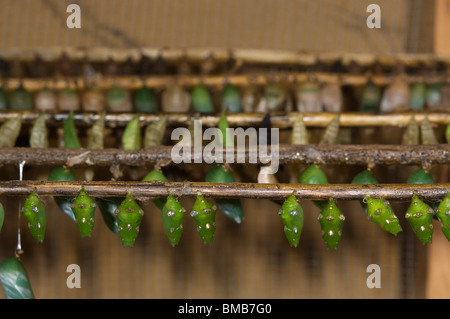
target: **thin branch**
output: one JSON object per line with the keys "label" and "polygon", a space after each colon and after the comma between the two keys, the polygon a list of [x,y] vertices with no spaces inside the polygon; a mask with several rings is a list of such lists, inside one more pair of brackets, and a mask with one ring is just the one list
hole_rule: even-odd
{"label": "thin branch", "polygon": [[170,194],[180,197],[192,197],[200,193],[207,197],[216,198],[242,198],[265,199],[285,199],[294,191],[298,199],[334,199],[361,200],[367,195],[372,197],[396,200],[410,200],[413,194],[417,193],[421,198],[429,200],[442,200],[450,191],[450,184],[417,184],[413,185],[401,184],[358,185],[348,184],[307,185],[303,184],[266,184],[244,183],[211,183],[189,182],[66,182],[12,181],[1,181],[0,186],[0,195],[9,195],[13,196],[26,195],[35,190],[38,195],[57,195],[76,196],[83,185],[90,196],[97,197],[125,196],[129,191],[133,196],[151,198],[164,197]]}
{"label": "thin branch", "polygon": [[[380,165],[429,165],[450,164],[450,144],[424,145],[411,146],[403,145],[282,145],[278,145],[278,150],[269,146],[266,151],[267,157],[261,156],[260,150],[247,147],[246,149],[237,148],[225,148],[221,162],[211,154],[192,148],[189,159],[178,164],[195,163],[201,164],[210,163],[221,163],[225,161],[226,153],[233,154],[233,162],[226,161],[230,164],[237,163],[257,165],[276,164],[277,159],[279,164],[298,163],[309,164],[313,163],[327,165],[339,164],[352,165],[367,165],[371,164]],[[27,166],[59,166],[78,167],[122,165],[127,166],[149,166],[160,163],[170,164],[172,160],[172,146],[160,146],[136,151],[131,151],[120,149],[106,149],[98,150],[51,148],[45,149],[20,147],[0,149],[0,165],[18,165],[20,161],[25,161]]]}

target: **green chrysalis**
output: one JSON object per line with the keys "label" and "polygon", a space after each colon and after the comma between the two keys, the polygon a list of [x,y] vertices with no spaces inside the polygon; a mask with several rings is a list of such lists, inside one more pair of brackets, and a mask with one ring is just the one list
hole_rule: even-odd
{"label": "green chrysalis", "polygon": [[78,195],[72,203],[71,207],[74,214],[76,223],[82,237],[90,237],[94,226],[94,218],[96,207],[96,203],[86,192],[85,188],[83,186],[78,194]]}
{"label": "green chrysalis", "polygon": [[388,200],[373,198],[369,196],[365,196],[365,202],[367,206],[367,218],[381,227],[386,231],[394,235],[396,235],[403,230],[402,229],[398,219],[393,210]]}
{"label": "green chrysalis", "polygon": [[156,96],[155,91],[151,89],[144,85],[138,90],[137,90],[134,96],[134,103],[136,111],[140,113],[156,113],[158,110],[158,105]]}
{"label": "green chrysalis", "polygon": [[420,111],[424,109],[426,99],[426,95],[427,87],[425,83],[426,82],[421,81],[415,83],[411,85],[410,98],[410,105],[413,111]]}
{"label": "green chrysalis", "polygon": [[322,230],[322,237],[326,244],[327,248],[332,248],[336,249],[338,245],[341,238],[343,225],[345,217],[335,203],[334,199],[330,198],[327,206],[323,208],[318,217],[319,222]]}
{"label": "green chrysalis", "polygon": [[232,138],[230,133],[229,126],[225,112],[222,112],[221,116],[220,116],[218,124],[218,128],[222,134],[222,141],[220,141],[223,147],[229,147],[234,146],[234,142]]}
{"label": "green chrysalis", "polygon": [[215,230],[216,229],[215,224],[216,206],[205,198],[202,194],[198,194],[195,202],[190,213],[190,214],[193,219],[196,226],[197,231],[204,243],[207,243],[213,241]]}
{"label": "green chrysalis", "polygon": [[120,237],[122,241],[123,246],[128,247],[134,246],[135,241],[139,233],[139,229],[140,225],[144,212],[136,202],[130,192],[126,196],[126,197],[115,211],[115,213],[118,225],[118,232]]}
{"label": "green chrysalis", "polygon": [[141,130],[140,123],[139,114],[136,114],[127,125],[123,133],[122,140],[122,145],[124,150],[139,150],[141,147]]}
{"label": "green chrysalis", "polygon": [[436,211],[436,216],[441,223],[441,229],[448,241],[450,241],[450,194],[449,192],[439,205]]}
{"label": "green chrysalis", "polygon": [[97,205],[102,215],[102,217],[105,223],[110,230],[117,235],[119,234],[118,229],[118,225],[115,213],[116,210],[124,200],[124,197],[107,197],[103,198],[97,197],[96,200]]}
{"label": "green chrysalis", "polygon": [[31,110],[33,107],[33,98],[30,92],[24,88],[23,84],[21,83],[11,94],[9,100],[10,104],[10,108],[14,110]]}
{"label": "green chrysalis", "polygon": [[382,91],[380,87],[376,85],[373,81],[369,80],[368,81],[364,87],[362,93],[360,107],[360,111],[376,112],[378,110],[380,103],[382,95]]}
{"label": "green chrysalis", "polygon": [[446,128],[445,136],[446,138],[447,143],[450,144],[450,123],[449,123]]}
{"label": "green chrysalis", "polygon": [[242,106],[240,93],[238,88],[230,83],[227,83],[223,89],[222,94],[221,106],[222,110],[227,110],[231,113],[243,112],[242,111]]}
{"label": "green chrysalis", "polygon": [[35,299],[34,295],[27,272],[18,258],[14,256],[3,260],[0,264],[0,282],[2,286],[5,293],[7,299]]}
{"label": "green chrysalis", "polygon": [[284,202],[281,208],[278,213],[283,223],[285,235],[291,247],[297,247],[299,243],[300,238],[304,222],[304,215],[303,210],[296,198],[294,191]]}
{"label": "green chrysalis", "polygon": [[[244,218],[244,215],[240,199],[236,198],[216,198],[215,202],[220,210],[228,217],[238,224],[242,222]],[[207,172],[206,177],[206,181],[212,183],[231,183],[235,182],[234,178],[230,170],[226,169],[221,165],[217,165],[212,168]]]}
{"label": "green chrysalis", "polygon": [[63,128],[64,130],[64,147],[66,148],[73,149],[77,149],[81,148],[81,145],[78,138],[77,132],[74,121],[74,113],[72,112],[71,111],[65,123]]}
{"label": "green chrysalis", "polygon": [[[312,164],[307,168],[298,176],[298,180],[300,184],[328,184],[328,181],[326,176],[324,172],[315,164]],[[329,201],[325,200],[313,200],[313,203],[321,209],[325,208]]]}
{"label": "green chrysalis", "polygon": [[40,243],[44,241],[46,225],[46,211],[45,207],[36,194],[34,190],[27,198],[22,209],[22,213],[28,221],[28,227],[33,237]]}
{"label": "green chrysalis", "polygon": [[193,107],[196,112],[203,113],[212,113],[214,112],[214,108],[212,98],[210,93],[207,87],[202,84],[197,84],[193,89],[191,93]]}
{"label": "green chrysalis", "polygon": [[182,222],[184,217],[186,213],[185,209],[183,208],[181,204],[173,195],[169,194],[166,202],[162,210],[162,216],[163,226],[165,230],[168,237],[170,243],[173,247],[178,244],[183,232],[183,227]]}
{"label": "green chrysalis", "polygon": [[419,198],[416,194],[414,194],[410,205],[404,217],[408,220],[416,235],[422,243],[422,244],[431,243],[432,239],[433,229],[432,221],[433,217],[433,209]]}
{"label": "green chrysalis", "polygon": [[167,115],[163,115],[163,116],[151,123],[146,126],[143,144],[143,148],[149,148],[155,146],[160,146],[163,142],[164,137],[167,125]]}

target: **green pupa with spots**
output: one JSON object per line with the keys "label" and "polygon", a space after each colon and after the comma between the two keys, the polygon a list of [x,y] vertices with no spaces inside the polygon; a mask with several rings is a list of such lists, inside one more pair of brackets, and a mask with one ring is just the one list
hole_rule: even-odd
{"label": "green pupa with spots", "polygon": [[46,225],[46,210],[44,204],[40,200],[37,195],[35,191],[32,192],[27,198],[22,209],[22,213],[28,221],[28,227],[30,232],[37,242],[41,243],[44,241]]}
{"label": "green pupa with spots", "polygon": [[448,241],[450,241],[450,193],[448,193],[445,198],[441,202],[436,210],[436,216],[441,223],[441,229]]}
{"label": "green pupa with spots", "polygon": [[396,236],[400,232],[402,231],[402,228],[397,217],[394,212],[388,200],[382,199],[373,198],[367,195],[364,200],[367,208],[367,216],[369,220],[375,223],[381,227],[386,231]]}
{"label": "green pupa with spots", "polygon": [[433,228],[432,222],[433,218],[433,209],[429,205],[423,202],[415,193],[412,198],[411,203],[405,215],[405,219],[406,218],[413,229],[416,235],[422,244],[431,243],[432,240]]}
{"label": "green pupa with spots", "polygon": [[296,198],[294,192],[285,200],[282,206],[278,213],[284,225],[284,229],[285,235],[291,247],[297,247],[299,243],[300,238],[304,222],[304,215],[303,210]]}
{"label": "green pupa with spots", "polygon": [[82,237],[91,237],[94,225],[94,219],[96,208],[96,204],[95,200],[90,197],[87,193],[84,187],[82,187],[74,201],[72,202],[71,207],[74,214],[76,223]]}
{"label": "green pupa with spots", "polygon": [[139,229],[140,225],[144,212],[137,203],[132,195],[128,193],[125,198],[119,206],[115,211],[116,218],[118,226],[118,233],[122,241],[123,246],[128,247],[133,247],[136,239],[139,233]]}
{"label": "green pupa with spots", "polygon": [[198,194],[195,202],[191,210],[190,214],[193,219],[198,233],[201,238],[205,244],[213,241],[215,231],[216,227],[215,226],[216,206],[205,198],[202,194]]}
{"label": "green pupa with spots", "polygon": [[166,202],[162,210],[162,216],[163,226],[165,230],[168,237],[170,243],[174,248],[179,242],[183,232],[183,227],[182,222],[185,216],[186,211],[181,204],[173,195],[169,194],[167,198]]}
{"label": "green pupa with spots", "polygon": [[324,240],[327,248],[331,248],[336,249],[340,241],[342,234],[342,230],[345,219],[345,217],[335,203],[334,199],[330,198],[327,206],[323,208],[318,217],[319,222],[322,230],[322,237]]}

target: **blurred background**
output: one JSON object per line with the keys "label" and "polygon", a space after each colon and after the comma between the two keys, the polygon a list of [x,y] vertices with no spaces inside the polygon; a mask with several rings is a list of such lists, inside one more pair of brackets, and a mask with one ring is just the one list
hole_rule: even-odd
{"label": "blurred background", "polygon": [[[73,222],[59,211],[51,197],[44,199],[47,207],[48,221],[46,238],[43,244],[37,244],[28,232],[24,218],[20,220],[24,253],[22,258],[37,298],[353,298],[450,298],[450,279],[445,268],[449,261],[448,244],[442,234],[436,230],[432,245],[422,246],[408,225],[403,225],[403,232],[394,237],[368,221],[359,202],[338,202],[347,217],[341,242],[337,250],[326,250],[317,220],[319,210],[310,202],[304,200],[305,222],[299,248],[290,248],[285,238],[281,221],[277,214],[280,205],[267,200],[243,200],[246,218],[239,226],[219,213],[216,220],[217,229],[214,241],[206,245],[202,243],[189,216],[185,220],[183,237],[178,247],[170,247],[163,229],[158,209],[150,202],[142,202],[145,213],[139,236],[133,248],[122,247],[119,238],[108,229],[98,213],[92,238],[81,238]],[[316,52],[390,54],[405,53],[449,53],[441,32],[448,29],[443,18],[450,15],[450,1],[430,0],[226,0],[95,0],[0,0],[0,53],[12,55],[52,47],[167,48],[219,48],[229,50],[237,48],[285,50]],[[0,234],[0,259],[12,256],[17,242],[17,213],[20,204],[17,199],[1,196],[1,200],[7,209],[5,223]],[[381,7],[381,29],[370,29],[366,27],[367,5],[375,3]],[[66,8],[73,2],[81,7],[81,29],[68,29]],[[78,264],[81,269],[81,289],[69,289],[66,285],[68,264]],[[348,182],[363,167],[353,167],[337,174],[337,169],[330,167],[329,183]],[[369,289],[366,284],[369,264],[378,264],[381,269],[381,288]],[[406,175],[401,166],[378,171],[384,182],[405,181]],[[24,179],[45,179],[50,168],[25,168]],[[18,168],[3,166],[0,175],[1,180],[18,180]],[[409,203],[395,202],[392,207],[402,216]],[[188,211],[194,201],[183,198],[183,203]]]}

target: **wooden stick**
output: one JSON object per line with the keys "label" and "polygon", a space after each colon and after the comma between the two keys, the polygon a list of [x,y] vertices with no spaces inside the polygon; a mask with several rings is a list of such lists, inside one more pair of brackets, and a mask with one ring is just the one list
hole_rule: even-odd
{"label": "wooden stick", "polygon": [[[278,151],[269,147],[266,152],[269,156],[267,161],[260,157],[259,150],[251,149],[229,148],[229,153],[234,155],[234,163],[238,163],[238,158],[242,156],[245,164],[259,165],[266,164],[276,164],[277,159],[279,164],[298,163],[309,164],[313,163],[325,165],[337,165],[341,164],[350,165],[417,165],[424,166],[444,164],[450,164],[450,144],[440,144],[438,145],[419,145],[415,146],[397,145],[278,145]],[[172,164],[172,146],[159,146],[137,151],[130,151],[119,149],[106,149],[100,150],[55,148],[41,149],[33,149],[24,147],[4,148],[0,150],[0,165],[18,165],[20,161],[25,161],[27,166],[59,166],[64,165],[68,167],[102,167],[114,165],[135,166],[151,166],[161,163],[168,165]],[[190,163],[196,163],[204,165],[208,158],[210,163],[220,163],[216,160],[201,150],[191,149]],[[225,160],[226,149],[224,150],[223,163]],[[257,162],[252,162],[254,158]]]}
{"label": "wooden stick", "polygon": [[245,183],[210,183],[188,182],[64,182],[15,181],[0,181],[0,195],[27,195],[35,190],[38,195],[61,195],[72,196],[77,195],[83,185],[88,194],[95,197],[125,196],[128,192],[137,197],[146,197],[151,198],[168,196],[168,195],[193,197],[201,192],[205,197],[218,198],[243,198],[266,199],[285,199],[294,191],[298,199],[333,199],[361,200],[367,195],[376,198],[399,200],[410,200],[414,193],[427,200],[440,200],[446,196],[450,190],[450,184],[387,184],[368,185],[338,184],[316,185],[294,184],[267,184]]}
{"label": "wooden stick", "polygon": [[[436,125],[445,125],[450,124],[450,112],[412,112],[380,114],[361,113],[340,113],[339,124],[342,127],[366,127],[387,126],[406,127],[413,115],[419,125],[427,115],[430,122]],[[220,115],[207,115],[172,113],[167,113],[167,120],[169,125],[178,125],[187,126],[192,119],[201,120],[202,126],[209,127],[217,127]],[[230,125],[234,127],[243,126],[256,126],[260,125],[265,115],[261,113],[231,113],[227,115],[227,120]],[[303,113],[303,119],[306,126],[313,127],[326,127],[336,115],[336,113]],[[271,113],[271,127],[283,129],[290,128],[299,114],[296,111],[291,113]],[[23,123],[33,124],[41,112],[34,110],[32,111],[9,111],[0,113],[0,123],[20,115],[22,118]],[[105,117],[106,125],[110,127],[125,126],[132,119],[135,114],[131,113],[108,113]],[[80,112],[73,115],[77,125],[92,125],[100,116],[96,113]],[[48,124],[56,124],[60,125],[64,123],[70,114],[56,111],[52,112],[48,111],[46,114]],[[155,121],[161,118],[163,114],[140,114],[141,125],[145,125]]]}

